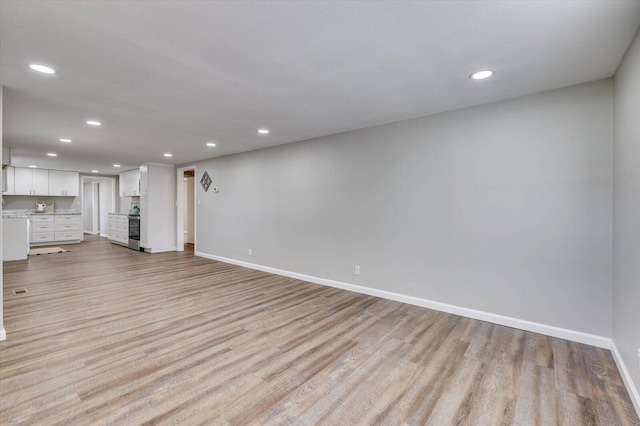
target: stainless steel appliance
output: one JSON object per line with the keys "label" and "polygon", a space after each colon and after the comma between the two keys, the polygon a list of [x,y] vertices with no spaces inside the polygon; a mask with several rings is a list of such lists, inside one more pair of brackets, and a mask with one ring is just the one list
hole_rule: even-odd
{"label": "stainless steel appliance", "polygon": [[133,250],[140,251],[140,214],[129,214],[128,217],[128,224],[129,234],[128,247]]}

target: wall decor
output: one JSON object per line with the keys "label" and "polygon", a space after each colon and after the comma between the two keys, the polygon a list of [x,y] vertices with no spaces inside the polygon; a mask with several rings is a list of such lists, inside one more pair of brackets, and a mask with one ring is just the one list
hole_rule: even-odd
{"label": "wall decor", "polygon": [[210,177],[206,171],[205,171],[200,181],[200,182],[202,186],[206,193],[208,191],[210,184],[211,186],[212,181]]}

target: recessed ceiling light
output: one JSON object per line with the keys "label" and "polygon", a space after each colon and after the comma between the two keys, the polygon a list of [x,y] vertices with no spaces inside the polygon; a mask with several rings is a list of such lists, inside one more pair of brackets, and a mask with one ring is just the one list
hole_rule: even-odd
{"label": "recessed ceiling light", "polygon": [[72,141],[72,140],[65,138],[60,138],[59,141],[62,142],[67,143],[71,143]]}
{"label": "recessed ceiling light", "polygon": [[88,120],[85,122],[89,125],[96,126],[101,126],[102,124],[101,122],[93,120]]}
{"label": "recessed ceiling light", "polygon": [[93,170],[90,172],[94,173],[98,173],[100,171],[96,170]]}
{"label": "recessed ceiling light", "polygon": [[260,130],[259,128],[257,132],[260,134],[269,134],[269,130],[267,129],[261,128]]}
{"label": "recessed ceiling light", "polygon": [[122,166],[119,164],[113,164],[113,168],[114,167],[118,168]]}
{"label": "recessed ceiling light", "polygon": [[55,74],[56,72],[55,70],[47,66],[39,64],[29,64],[29,68],[36,71],[47,74]]}
{"label": "recessed ceiling light", "polygon": [[55,153],[47,153],[48,156],[53,157],[57,157],[57,154]]}
{"label": "recessed ceiling light", "polygon": [[35,165],[30,165],[27,167],[32,168],[37,168],[37,166]]}
{"label": "recessed ceiling light", "polygon": [[167,157],[172,157],[172,154],[170,153],[164,153],[164,156]]}
{"label": "recessed ceiling light", "polygon": [[470,79],[479,80],[488,78],[492,76],[495,72],[491,70],[483,70],[472,73],[469,77]]}
{"label": "recessed ceiling light", "polygon": [[206,146],[211,147],[215,147],[216,145],[216,143],[212,142],[208,142],[207,141]]}

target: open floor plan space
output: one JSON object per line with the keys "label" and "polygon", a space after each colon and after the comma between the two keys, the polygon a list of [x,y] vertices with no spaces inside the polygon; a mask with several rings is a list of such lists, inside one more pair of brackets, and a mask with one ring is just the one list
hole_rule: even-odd
{"label": "open floor plan space", "polygon": [[36,256],[4,264],[5,325],[9,339],[0,343],[0,421],[4,424],[111,424],[126,425],[149,424],[279,424],[302,425],[326,424],[497,425],[503,424],[540,425],[640,424],[609,351],[573,342],[235,266],[194,256],[191,250],[150,255],[108,243],[104,238],[89,236],[82,245],[68,245],[69,252]]}

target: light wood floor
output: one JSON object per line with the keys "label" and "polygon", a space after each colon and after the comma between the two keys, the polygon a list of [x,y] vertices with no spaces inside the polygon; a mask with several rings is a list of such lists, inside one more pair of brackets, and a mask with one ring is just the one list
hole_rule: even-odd
{"label": "light wood floor", "polygon": [[[9,340],[0,343],[0,419],[3,424],[83,425],[94,424],[136,425],[140,424],[233,425],[262,424],[312,425],[316,424],[507,425],[640,425],[609,351],[390,301],[290,279],[196,257],[188,253],[144,254],[113,245],[93,236],[80,246],[67,246],[69,253],[43,255],[4,264],[5,325]],[[28,294],[14,295],[12,290],[26,286]]]}

